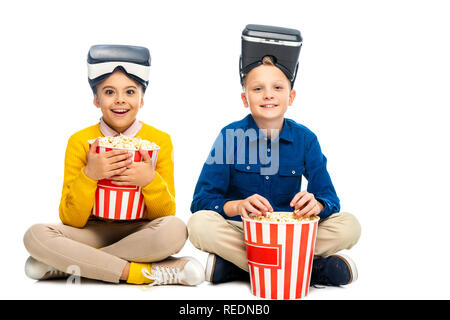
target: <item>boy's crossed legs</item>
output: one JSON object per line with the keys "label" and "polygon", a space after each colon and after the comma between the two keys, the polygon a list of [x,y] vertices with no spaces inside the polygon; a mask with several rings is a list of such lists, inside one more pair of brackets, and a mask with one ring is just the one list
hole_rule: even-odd
{"label": "boy's crossed legs", "polygon": [[[189,238],[195,247],[201,250],[212,253],[248,272],[248,266],[242,222],[227,220],[222,217],[219,213],[208,210],[202,210],[193,214],[188,223],[188,228]],[[338,252],[345,249],[349,249],[355,245],[360,237],[361,229],[359,222],[351,213],[339,212],[319,221],[314,256],[324,258],[332,256]],[[320,264],[326,263],[327,259],[314,259],[313,269],[312,284],[314,281],[314,271],[323,268]],[[344,256],[346,260],[345,263],[353,264],[350,259]],[[357,275],[353,274],[354,280],[356,280]],[[356,270],[349,270],[356,272]]]}

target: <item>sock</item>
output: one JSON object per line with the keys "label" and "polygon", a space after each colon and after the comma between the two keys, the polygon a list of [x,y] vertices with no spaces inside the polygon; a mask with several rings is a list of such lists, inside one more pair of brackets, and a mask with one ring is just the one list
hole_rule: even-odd
{"label": "sock", "polygon": [[153,281],[144,276],[142,272],[142,268],[146,268],[149,272],[150,274],[151,270],[151,264],[139,263],[135,262],[131,262],[128,276],[127,283],[134,284],[148,284],[152,282]]}

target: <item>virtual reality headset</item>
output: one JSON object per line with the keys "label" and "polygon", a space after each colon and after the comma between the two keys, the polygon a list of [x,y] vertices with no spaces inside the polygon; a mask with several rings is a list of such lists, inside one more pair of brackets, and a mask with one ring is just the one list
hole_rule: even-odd
{"label": "virtual reality headset", "polygon": [[147,48],[138,46],[118,45],[94,45],[89,50],[87,59],[88,71],[88,81],[93,91],[96,92],[96,85],[105,79],[110,75],[119,67],[128,76],[132,79],[141,84],[144,92],[148,85],[149,77],[149,71],[151,63],[150,51]]}
{"label": "virtual reality headset", "polygon": [[262,60],[264,56],[271,56],[276,66],[284,73],[291,83],[291,88],[293,87],[297,73],[298,65],[298,60],[302,43],[302,38],[299,30],[272,26],[250,24],[245,27],[242,33],[242,50],[239,64],[241,85],[246,74],[256,67],[262,64]]}

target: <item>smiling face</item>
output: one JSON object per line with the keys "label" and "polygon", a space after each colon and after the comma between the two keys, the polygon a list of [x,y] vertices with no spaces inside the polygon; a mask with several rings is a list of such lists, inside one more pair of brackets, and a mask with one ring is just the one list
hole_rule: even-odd
{"label": "smiling face", "polygon": [[141,86],[129,78],[121,71],[116,71],[107,78],[97,85],[97,92],[94,96],[94,105],[102,110],[103,119],[111,128],[120,133],[121,133],[130,127],[136,119],[137,113],[144,103],[142,90]]}
{"label": "smiling face", "polygon": [[250,111],[255,121],[260,128],[277,128],[281,129],[281,125],[284,119],[284,115],[288,106],[292,105],[296,94],[295,90],[291,90],[289,81],[282,71],[278,68],[272,65],[263,64],[251,70],[246,76],[244,91],[241,95],[242,100],[246,108],[250,108]]}

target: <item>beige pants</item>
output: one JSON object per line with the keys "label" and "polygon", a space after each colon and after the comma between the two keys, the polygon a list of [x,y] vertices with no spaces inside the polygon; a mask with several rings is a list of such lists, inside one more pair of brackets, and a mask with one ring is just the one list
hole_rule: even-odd
{"label": "beige pants", "polygon": [[110,282],[118,283],[123,270],[127,262],[151,262],[163,260],[181,250],[187,239],[187,231],[185,223],[181,220],[173,216],[169,216],[151,220],[129,222],[89,221],[85,227],[80,229],[62,224],[37,224],[28,229],[24,236],[24,245],[32,257],[61,271],[74,270],[79,270],[82,277]]}
{"label": "beige pants", "polygon": [[[247,259],[242,222],[233,221],[224,219],[219,213],[207,210],[202,210],[193,214],[188,222],[188,226],[189,239],[195,247],[201,250],[216,254],[240,267],[242,269],[248,271]],[[315,255],[325,257],[344,249],[349,249],[356,244],[360,236],[361,230],[359,222],[352,214],[342,212],[333,214],[326,218],[319,221],[315,249]]]}

